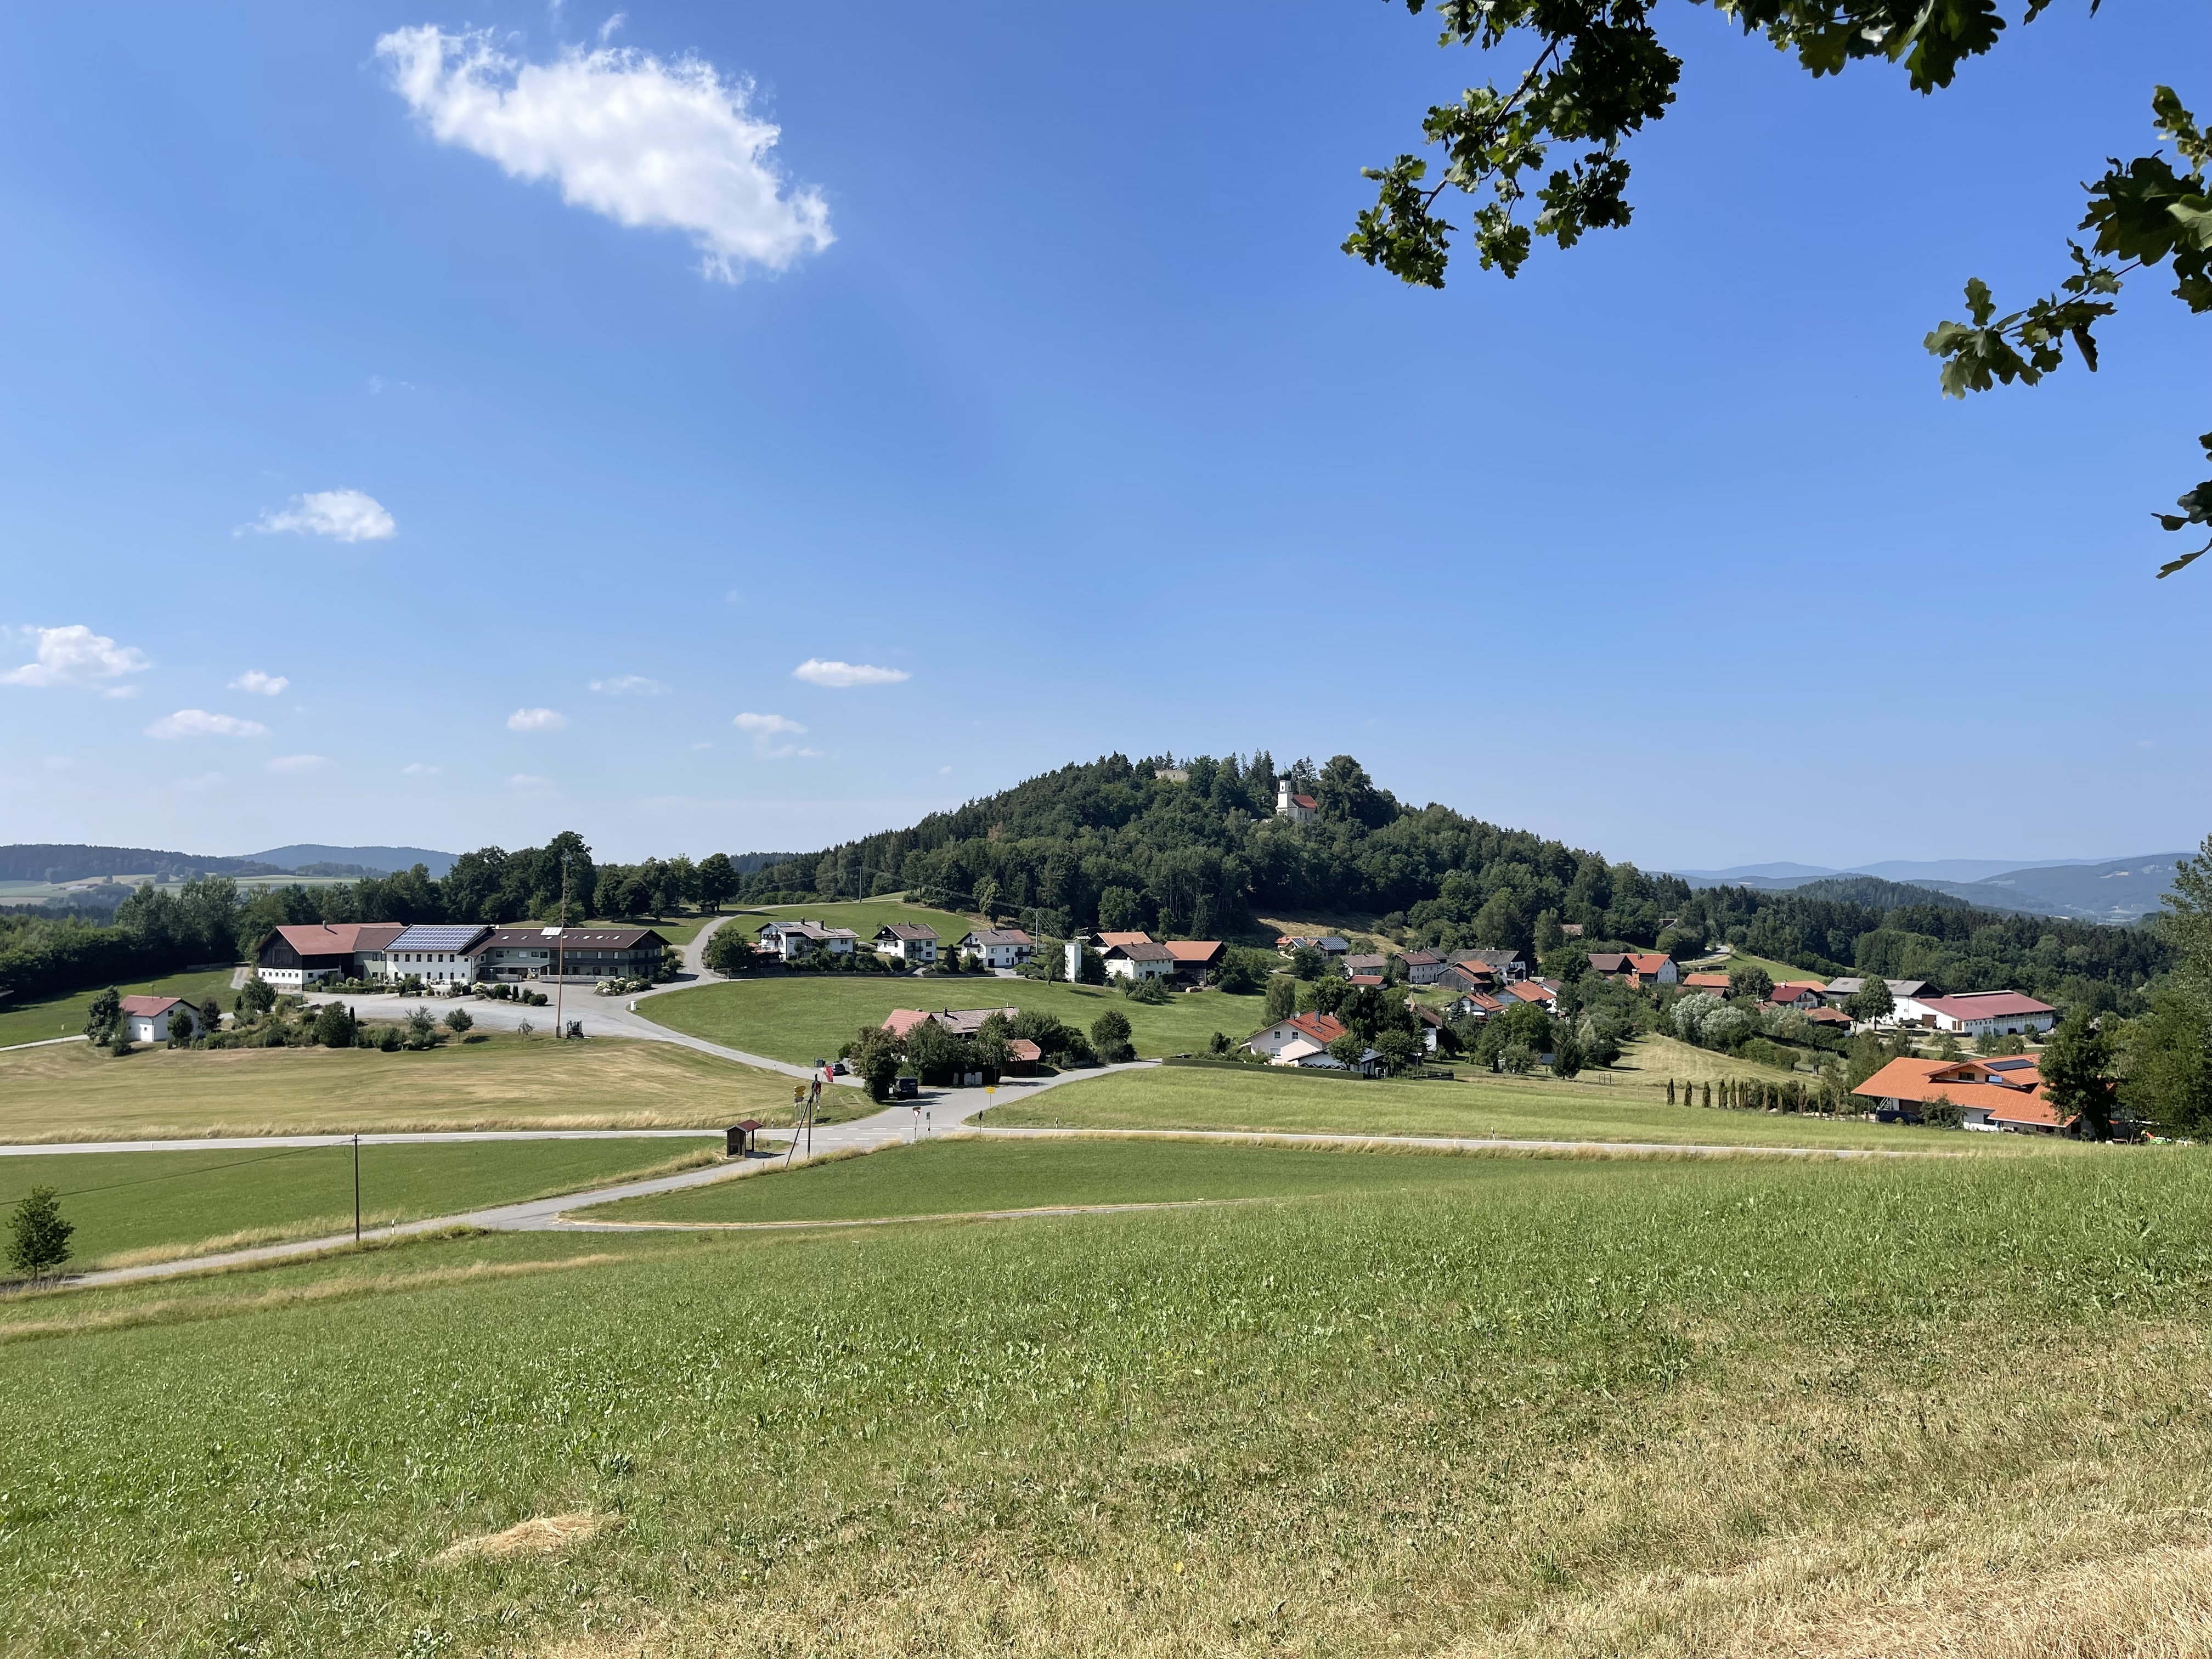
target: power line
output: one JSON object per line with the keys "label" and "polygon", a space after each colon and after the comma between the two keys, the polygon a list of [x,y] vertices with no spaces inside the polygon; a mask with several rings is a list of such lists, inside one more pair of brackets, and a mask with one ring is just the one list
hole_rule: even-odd
{"label": "power line", "polygon": [[343,1143],[336,1142],[310,1146],[292,1148],[260,1157],[204,1166],[86,1188],[72,1189],[57,1194],[57,1197],[84,1195],[139,1185],[209,1174],[222,1170],[245,1166],[311,1152],[327,1151]]}

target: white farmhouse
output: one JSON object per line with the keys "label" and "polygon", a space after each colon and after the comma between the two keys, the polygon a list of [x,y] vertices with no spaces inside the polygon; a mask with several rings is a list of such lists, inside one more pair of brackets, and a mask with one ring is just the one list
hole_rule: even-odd
{"label": "white farmhouse", "polygon": [[1034,953],[1034,941],[1025,931],[1018,928],[973,930],[960,939],[957,949],[979,957],[986,967],[993,969],[1011,969],[1028,961]]}
{"label": "white farmhouse", "polygon": [[174,1034],[187,1038],[196,1035],[200,1023],[191,1005],[177,997],[139,994],[120,998],[120,1009],[125,1033],[135,1042],[164,1043]]}
{"label": "white farmhouse", "polygon": [[1104,970],[1109,978],[1142,981],[1172,977],[1177,971],[1178,959],[1175,952],[1164,945],[1146,942],[1109,945],[1102,954]]}

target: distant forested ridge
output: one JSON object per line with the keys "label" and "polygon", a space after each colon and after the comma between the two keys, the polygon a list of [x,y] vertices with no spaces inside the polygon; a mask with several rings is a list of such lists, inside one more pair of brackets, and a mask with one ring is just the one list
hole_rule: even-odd
{"label": "distant forested ridge", "polygon": [[0,848],[0,880],[61,883],[131,875],[180,879],[197,875],[246,876],[284,873],[284,867],[249,859],[210,856],[163,850],[80,844],[13,844]]}
{"label": "distant forested ridge", "polygon": [[[893,891],[1035,919],[1049,933],[1079,927],[1139,927],[1194,938],[1239,933],[1265,914],[1366,914],[1407,943],[1540,952],[1559,949],[1565,927],[1580,927],[1583,939],[1688,952],[1723,942],[1827,976],[1861,969],[1931,981],[1948,991],[2004,988],[2096,1006],[2131,1005],[2167,961],[2155,933],[1985,912],[1923,889],[1864,878],[1839,878],[1789,892],[1705,888],[1433,805],[1402,804],[1350,756],[1279,769],[1264,750],[1245,758],[1106,757],[1056,770],[917,823],[770,866],[747,878],[743,896],[861,896]],[[1320,820],[1302,826],[1275,816],[1278,782],[1284,778],[1320,803]]]}

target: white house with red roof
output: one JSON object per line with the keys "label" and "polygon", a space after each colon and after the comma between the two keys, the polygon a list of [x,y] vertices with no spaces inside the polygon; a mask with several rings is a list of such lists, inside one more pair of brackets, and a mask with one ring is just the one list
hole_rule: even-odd
{"label": "white house with red roof", "polygon": [[187,1038],[198,1034],[200,1023],[196,1008],[184,1000],[172,996],[137,994],[120,998],[120,1012],[125,1034],[134,1042],[155,1043],[169,1042],[173,1034]]}
{"label": "white house with red roof", "polygon": [[2035,1058],[2017,1056],[1944,1061],[1907,1057],[1893,1060],[1852,1091],[1855,1097],[1873,1108],[1879,1116],[1894,1115],[1909,1121],[1921,1121],[1927,1103],[1941,1097],[1960,1108],[1962,1127],[1972,1130],[2054,1134],[2071,1123],[2050,1103]]}
{"label": "white house with red roof", "polygon": [[1297,823],[1313,822],[1320,816],[1317,799],[1310,795],[1294,793],[1289,779],[1279,780],[1276,815]]}
{"label": "white house with red roof", "polygon": [[1243,1047],[1267,1057],[1273,1065],[1294,1065],[1307,1056],[1326,1051],[1331,1043],[1347,1034],[1347,1028],[1333,1015],[1315,1012],[1297,1014],[1261,1030],[1248,1038]]}
{"label": "white house with red roof", "polygon": [[1936,1030],[1971,1036],[2028,1034],[2048,1030],[2057,1022],[2057,1012],[2053,1006],[2014,991],[1990,991],[1943,996],[1906,997],[1898,1002],[1893,1018],[1899,1024],[1915,1023]]}

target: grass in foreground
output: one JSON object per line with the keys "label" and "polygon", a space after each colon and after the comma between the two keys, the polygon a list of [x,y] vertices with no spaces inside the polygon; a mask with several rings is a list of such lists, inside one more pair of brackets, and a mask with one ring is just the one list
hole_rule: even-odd
{"label": "grass in foreground", "polygon": [[[145,1048],[119,1059],[78,1044],[0,1054],[0,1139],[11,1143],[265,1133],[515,1127],[626,1128],[725,1126],[749,1115],[771,1125],[790,1121],[791,1079],[665,1043],[599,1039],[579,1044],[495,1032],[483,1040],[416,1053],[311,1048],[193,1050]],[[854,1115],[866,1106],[842,1089],[829,1104]]]}
{"label": "grass in foreground", "polygon": [[[89,1005],[100,990],[96,987],[60,997],[0,1007],[0,1048],[82,1033]],[[119,982],[117,988],[123,994],[147,994],[180,996],[200,1006],[210,996],[218,996],[225,1011],[232,1008],[234,994],[230,988],[232,968],[198,974],[166,975],[149,981]]]}
{"label": "grass in foreground", "polygon": [[[70,1271],[168,1260],[286,1239],[336,1234],[352,1223],[355,1163],[350,1146],[249,1152],[92,1153],[0,1157],[0,1208],[9,1207],[33,1186],[49,1186],[60,1192],[63,1213],[76,1225]],[[365,1226],[422,1218],[575,1190],[719,1159],[720,1143],[652,1139],[367,1146],[360,1151],[361,1200]]]}
{"label": "grass in foreground", "polygon": [[1264,998],[1207,991],[1176,994],[1157,1007],[1133,1001],[1115,989],[984,976],[915,979],[822,975],[735,981],[666,994],[640,1003],[640,1012],[672,1029],[750,1053],[799,1064],[833,1055],[864,1024],[879,1024],[894,1008],[980,1008],[1014,1006],[1047,1011],[1085,1032],[1109,1007],[1127,1016],[1139,1056],[1205,1052],[1210,1033],[1218,1030],[1240,1041],[1263,1024]]}
{"label": "grass in foreground", "polygon": [[[0,1444],[0,1645],[20,1653],[880,1653],[1622,1655],[2201,1653],[2212,1636],[2212,1559],[2203,1534],[2212,1198],[2190,1153],[2113,1152],[2094,1176],[2044,1162],[1895,1166],[1518,1164],[1479,1188],[1346,1196],[1273,1206],[806,1237],[471,1239],[150,1291],[28,1298],[0,1316],[50,1334],[9,1344]],[[453,1545],[546,1516],[601,1521],[569,1553],[440,1561]]]}
{"label": "grass in foreground", "polygon": [[689,1192],[618,1202],[578,1212],[586,1218],[611,1221],[744,1222],[848,1219],[953,1214],[1046,1206],[1304,1198],[1344,1193],[1469,1188],[1517,1179],[1514,1166],[1504,1161],[1438,1155],[1295,1150],[1201,1143],[988,1139],[955,1135],[860,1158],[761,1173]]}
{"label": "grass in foreground", "polygon": [[991,1109],[976,1121],[986,1127],[1063,1127],[1103,1129],[1183,1129],[1449,1136],[1522,1139],[1902,1150],[1967,1154],[2062,1154],[2083,1149],[2052,1139],[1886,1126],[1861,1121],[1670,1106],[1650,1090],[1543,1079],[1463,1074],[1460,1080],[1358,1080],[1272,1067],[1166,1066],[1091,1079]]}

